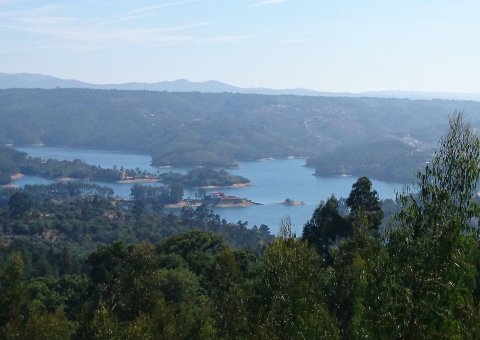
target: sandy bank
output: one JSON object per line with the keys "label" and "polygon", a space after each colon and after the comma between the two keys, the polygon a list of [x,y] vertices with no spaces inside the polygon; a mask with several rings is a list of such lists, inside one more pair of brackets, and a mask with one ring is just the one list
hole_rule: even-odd
{"label": "sandy bank", "polygon": [[177,208],[181,208],[191,205],[186,201],[179,201],[179,202],[172,204],[167,204],[163,207],[167,208],[171,208],[173,209]]}
{"label": "sandy bank", "polygon": [[241,183],[235,184],[228,186],[203,186],[195,187],[195,189],[213,189],[232,188],[243,188],[247,187],[252,186],[252,183],[250,182],[246,182],[248,183]]}
{"label": "sandy bank", "polygon": [[[210,207],[219,208],[229,208],[244,207],[248,207],[256,205],[261,205],[261,204],[253,202],[247,201],[243,201],[245,202],[237,203],[221,203],[214,205],[209,205]],[[182,200],[182,201],[172,204],[168,204],[164,206],[165,208],[176,209],[186,207],[188,206],[193,207],[197,207],[201,205],[201,203],[198,203],[190,202]]]}
{"label": "sandy bank", "polygon": [[23,175],[25,174],[19,173],[15,173],[15,174],[10,176],[10,179],[13,180],[17,180],[25,176]]}
{"label": "sandy bank", "polygon": [[116,182],[120,184],[138,183],[149,183],[158,182],[159,180],[155,178],[139,178],[137,179],[132,179],[120,180]]}
{"label": "sandy bank", "polygon": [[64,183],[67,182],[75,181],[78,180],[70,177],[66,177],[66,176],[64,177],[59,177],[55,179],[55,181]]}

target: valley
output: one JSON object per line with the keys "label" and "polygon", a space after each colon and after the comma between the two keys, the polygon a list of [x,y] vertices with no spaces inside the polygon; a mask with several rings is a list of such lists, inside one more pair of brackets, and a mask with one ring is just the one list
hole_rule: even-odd
{"label": "valley", "polygon": [[[399,181],[411,179],[415,168],[428,160],[450,114],[459,108],[464,110],[473,127],[480,126],[480,103],[469,101],[324,97],[280,95],[276,96],[224,93],[180,93],[78,89],[12,89],[0,91],[0,143],[13,145],[40,144],[47,146],[99,149],[150,154],[154,166],[192,167],[200,165],[222,167],[233,167],[239,162],[270,158],[309,157],[308,165],[316,168],[318,175],[338,175],[347,174]],[[360,153],[355,148],[373,149],[377,150],[369,154],[364,166],[357,169],[348,164],[349,155]],[[385,154],[390,154],[391,162],[382,162]],[[392,171],[395,163],[403,166]]]}

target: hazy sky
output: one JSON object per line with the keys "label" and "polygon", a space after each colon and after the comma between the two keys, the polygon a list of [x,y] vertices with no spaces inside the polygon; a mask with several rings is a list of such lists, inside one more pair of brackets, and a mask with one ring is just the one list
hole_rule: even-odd
{"label": "hazy sky", "polygon": [[214,79],[245,87],[295,88],[300,87],[326,91],[407,90],[480,92],[480,1],[454,0],[385,0],[379,1],[361,0],[180,0],[146,1],[97,0],[60,1],[0,0],[0,72],[23,72],[40,73],[98,83],[138,81],[151,82],[184,78],[197,81]]}

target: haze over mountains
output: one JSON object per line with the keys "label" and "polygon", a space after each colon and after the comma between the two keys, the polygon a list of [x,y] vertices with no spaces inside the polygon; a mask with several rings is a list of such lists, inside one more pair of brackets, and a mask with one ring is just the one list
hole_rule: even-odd
{"label": "haze over mountains", "polygon": [[312,90],[303,88],[283,89],[273,89],[261,87],[247,88],[239,87],[215,80],[211,80],[202,82],[194,82],[184,79],[179,79],[171,81],[163,81],[150,83],[138,82],[132,82],[116,84],[97,84],[85,82],[73,79],[63,79],[48,75],[25,73],[0,73],[0,89],[23,88],[38,88],[43,89],[66,88],[107,89],[128,90],[137,90],[179,92],[225,93],[280,95],[319,96],[362,97],[393,98],[424,99],[440,99],[480,101],[480,93],[427,92],[415,91],[392,90],[386,91],[371,91],[355,93],[339,92],[325,92]]}

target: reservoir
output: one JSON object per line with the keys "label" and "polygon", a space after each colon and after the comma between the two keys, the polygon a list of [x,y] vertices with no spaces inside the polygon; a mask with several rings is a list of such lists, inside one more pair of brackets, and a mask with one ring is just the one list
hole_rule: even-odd
{"label": "reservoir", "polygon": [[[217,208],[213,210],[228,222],[248,221],[248,226],[265,224],[269,226],[272,233],[276,235],[281,218],[286,216],[290,217],[298,236],[300,235],[305,222],[310,219],[314,210],[321,200],[325,200],[333,194],[337,197],[348,197],[352,184],[356,181],[357,177],[313,177],[314,169],[304,167],[305,159],[289,159],[240,162],[240,167],[228,170],[233,174],[237,174],[247,178],[252,182],[252,186],[234,189],[229,188],[209,190],[206,192],[221,191],[228,195],[233,195],[247,198],[262,205],[242,208]],[[132,169],[138,168],[153,173],[170,171],[185,172],[186,168],[156,168],[151,166],[151,159],[149,155],[110,151],[67,148],[43,147],[16,147],[17,150],[25,152],[30,156],[46,159],[71,160],[80,159],[89,164],[98,165],[104,168],[122,167]],[[395,198],[397,192],[401,191],[404,184],[379,181],[372,179],[373,187],[378,192],[381,199]],[[128,198],[132,184],[97,183],[106,186],[111,187],[118,196]],[[31,176],[26,176],[13,182],[18,186],[29,184],[47,184],[53,182],[42,178]],[[304,206],[285,206],[280,204],[287,198],[305,202]],[[185,190],[185,197],[193,197],[197,190]]]}

